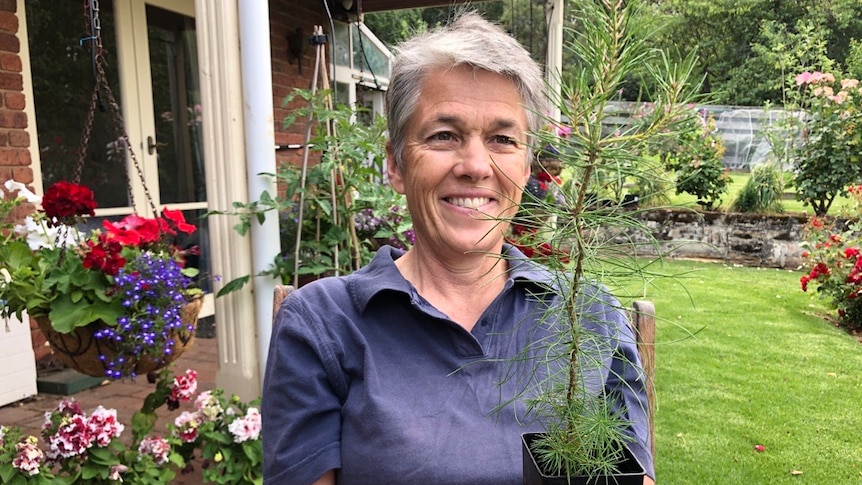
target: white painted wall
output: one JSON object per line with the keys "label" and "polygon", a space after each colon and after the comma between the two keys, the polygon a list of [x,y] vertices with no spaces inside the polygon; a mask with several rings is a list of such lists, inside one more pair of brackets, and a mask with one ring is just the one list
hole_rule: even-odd
{"label": "white painted wall", "polygon": [[[32,346],[30,327],[27,323],[23,323],[13,316],[8,319],[0,319],[0,406],[8,404],[37,394],[35,357]],[[25,314],[24,321],[29,321]]]}

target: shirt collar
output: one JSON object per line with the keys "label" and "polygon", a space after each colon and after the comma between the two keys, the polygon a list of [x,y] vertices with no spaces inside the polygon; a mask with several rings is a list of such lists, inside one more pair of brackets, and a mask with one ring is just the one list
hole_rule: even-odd
{"label": "shirt collar", "polygon": [[[405,251],[388,246],[384,246],[378,250],[370,263],[361,269],[348,276],[348,289],[359,311],[363,312],[373,297],[380,293],[390,291],[406,294],[409,298],[415,291],[412,286],[401,274],[395,265],[395,260],[402,256]],[[514,284],[529,284],[545,286],[553,284],[554,278],[550,270],[525,256],[521,251],[507,243],[503,244],[503,253],[509,260],[510,267],[507,285]]]}

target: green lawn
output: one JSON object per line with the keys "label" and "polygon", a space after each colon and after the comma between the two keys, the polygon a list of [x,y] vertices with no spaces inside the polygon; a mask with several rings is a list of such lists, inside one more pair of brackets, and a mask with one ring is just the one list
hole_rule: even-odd
{"label": "green lawn", "polygon": [[[721,263],[666,262],[660,271],[680,276],[663,278],[628,291],[654,301],[658,315],[656,353],[657,366],[656,461],[658,483],[668,484],[862,484],[862,412],[862,346],[849,335],[823,321],[823,303],[798,288],[799,273],[785,270],[733,267]],[[765,451],[755,452],[755,445],[764,445]]]}

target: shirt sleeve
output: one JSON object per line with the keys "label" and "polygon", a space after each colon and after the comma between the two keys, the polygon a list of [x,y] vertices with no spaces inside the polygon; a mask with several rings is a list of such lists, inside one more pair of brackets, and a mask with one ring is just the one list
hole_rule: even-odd
{"label": "shirt sleeve", "polygon": [[278,312],[270,345],[262,392],[263,458],[264,483],[268,485],[285,484],[310,484],[330,469],[340,468],[341,399],[337,390],[343,384],[338,377],[338,364],[331,338],[327,336],[319,316],[304,299],[300,293],[296,292],[287,297]]}

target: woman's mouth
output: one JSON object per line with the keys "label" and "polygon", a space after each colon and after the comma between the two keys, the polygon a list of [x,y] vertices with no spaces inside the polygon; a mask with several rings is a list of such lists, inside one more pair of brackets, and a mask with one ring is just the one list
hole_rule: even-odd
{"label": "woman's mouth", "polygon": [[449,203],[459,207],[474,209],[478,209],[480,207],[489,203],[492,199],[485,197],[452,197],[446,199]]}

